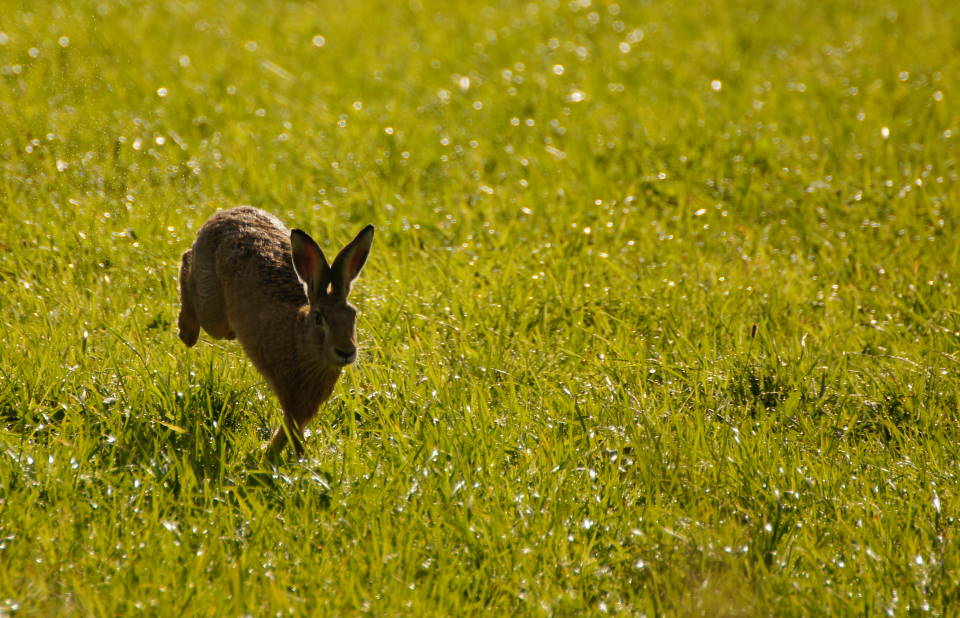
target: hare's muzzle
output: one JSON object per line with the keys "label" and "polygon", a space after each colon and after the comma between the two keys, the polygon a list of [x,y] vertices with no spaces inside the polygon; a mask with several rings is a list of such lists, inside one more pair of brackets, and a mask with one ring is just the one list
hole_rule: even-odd
{"label": "hare's muzzle", "polygon": [[352,347],[348,348],[333,348],[334,355],[342,365],[349,365],[355,361],[357,354],[356,347]]}

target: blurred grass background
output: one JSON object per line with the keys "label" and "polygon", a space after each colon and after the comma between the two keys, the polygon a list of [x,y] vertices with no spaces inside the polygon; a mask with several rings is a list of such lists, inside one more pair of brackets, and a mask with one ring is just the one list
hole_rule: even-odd
{"label": "blurred grass background", "polygon": [[[957,165],[960,10],[951,2],[427,2],[0,2],[0,613],[25,615],[405,613],[633,614],[668,615],[949,614],[960,595],[956,542],[958,444]],[[208,339],[188,352],[175,337],[178,257],[211,212],[243,202],[267,209],[334,249],[369,221],[378,227],[375,249],[355,290],[362,352],[313,426],[306,459],[263,472],[255,459],[280,411],[237,345]]]}

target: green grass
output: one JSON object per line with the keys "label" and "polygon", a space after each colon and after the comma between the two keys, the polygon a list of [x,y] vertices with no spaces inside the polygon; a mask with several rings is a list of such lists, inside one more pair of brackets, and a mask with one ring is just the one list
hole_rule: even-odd
{"label": "green grass", "polygon": [[[960,602],[960,389],[960,181],[960,10],[955,2],[507,2],[185,2],[0,1],[0,615],[474,614],[818,615],[952,614]],[[265,208],[336,249],[369,221],[378,227],[374,250],[355,291],[362,352],[314,423],[306,458],[261,471],[256,455],[280,417],[277,403],[235,343],[209,340],[188,351],[175,336],[178,261],[204,220],[217,209],[245,202]]]}

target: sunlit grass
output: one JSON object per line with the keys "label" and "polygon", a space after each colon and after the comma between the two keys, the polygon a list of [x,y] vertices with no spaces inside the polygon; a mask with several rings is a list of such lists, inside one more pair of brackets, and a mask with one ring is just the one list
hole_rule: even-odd
{"label": "sunlit grass", "polygon": [[[949,614],[960,600],[960,552],[957,548],[960,350],[958,200],[959,9],[951,2],[694,3],[186,2],[0,2],[0,615],[250,614],[568,614],[618,612],[653,615]],[[368,221],[378,226],[374,250],[355,291],[362,352],[312,426],[305,460],[263,470],[257,454],[280,418],[276,401],[235,343],[209,340],[188,351],[175,336],[178,260],[204,220],[217,209],[243,203],[265,208],[336,249]]]}

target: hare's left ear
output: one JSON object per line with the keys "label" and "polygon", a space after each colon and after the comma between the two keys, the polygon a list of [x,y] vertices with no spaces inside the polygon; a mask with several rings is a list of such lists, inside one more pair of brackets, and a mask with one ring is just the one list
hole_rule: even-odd
{"label": "hare's left ear", "polygon": [[374,225],[367,225],[336,257],[331,268],[331,279],[333,295],[344,298],[349,294],[352,282],[359,274],[369,254],[372,245],[374,233]]}
{"label": "hare's left ear", "polygon": [[331,270],[321,250],[315,241],[306,233],[298,229],[292,229],[291,234],[291,249],[295,272],[306,285],[308,299],[311,304],[320,296],[325,295],[331,279]]}

